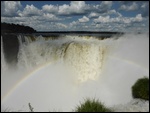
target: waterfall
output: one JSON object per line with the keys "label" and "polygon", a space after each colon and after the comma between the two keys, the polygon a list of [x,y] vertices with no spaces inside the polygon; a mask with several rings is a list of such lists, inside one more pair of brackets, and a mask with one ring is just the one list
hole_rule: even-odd
{"label": "waterfall", "polygon": [[40,36],[35,38],[36,40],[32,42],[31,38],[25,36],[25,43],[22,42],[21,37],[22,36],[18,36],[18,38],[20,45],[20,49],[18,55],[19,62],[18,63],[19,65],[23,65],[27,68],[31,68],[35,66],[37,66],[43,64],[47,62],[52,62],[60,60],[62,60],[65,66],[68,66],[78,77],[79,81],[85,81],[89,79],[91,79],[93,80],[97,78],[100,73],[102,66],[104,54],[104,48],[102,44],[94,42],[92,43],[86,40],[86,41],[81,40],[79,41],[79,37],[76,37],[78,40],[73,40],[75,39],[69,40],[69,41],[65,39],[66,40],[61,39],[57,40],[46,40],[44,37]]}
{"label": "waterfall", "polygon": [[[51,36],[43,37],[45,36],[23,35],[19,35],[17,36],[19,44],[15,42],[10,36],[11,41],[9,41],[9,36],[6,37],[5,42],[5,46],[4,46],[2,35],[1,38],[1,65],[2,77],[1,98],[2,96],[1,107],[3,111],[7,108],[13,111],[19,111],[17,110],[28,111],[28,103],[31,103],[35,111],[51,111],[55,110],[62,111],[71,111],[81,102],[86,98],[93,98],[98,99],[102,102],[109,107],[113,107],[117,111],[135,111],[139,110],[139,106],[145,111],[149,111],[149,102],[146,102],[145,105],[139,100],[139,104],[133,105],[130,104],[137,101],[132,100],[131,88],[135,81],[140,78],[144,76],[149,77],[149,36],[142,34],[126,34],[119,37],[115,37],[108,38],[101,40],[93,36],[88,37],[84,36],[74,36],[68,35],[55,38]],[[7,65],[11,65],[11,62],[5,62],[9,57],[9,61],[14,60],[17,55],[17,60],[16,65],[13,66],[16,68],[7,68]],[[10,47],[16,46],[13,49],[9,48],[6,49],[2,47],[7,47],[8,44],[12,45]],[[10,57],[8,53],[6,58],[4,53],[6,52],[9,53],[11,52]],[[117,106],[121,106],[120,109],[116,108]],[[13,59],[11,59],[11,55],[14,55]],[[15,56],[14,54],[11,50],[15,51]],[[14,50],[18,48],[18,52]],[[13,37],[15,40],[16,38],[14,35]],[[6,43],[7,40],[9,43]],[[14,41],[13,43],[10,42]]]}
{"label": "waterfall", "polygon": [[1,72],[3,76],[3,72],[8,68],[7,65],[4,54],[3,45],[3,39],[1,35]]}

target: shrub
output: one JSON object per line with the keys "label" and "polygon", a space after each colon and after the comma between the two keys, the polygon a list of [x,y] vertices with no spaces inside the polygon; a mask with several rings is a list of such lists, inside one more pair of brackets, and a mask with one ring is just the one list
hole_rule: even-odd
{"label": "shrub", "polygon": [[94,100],[86,99],[84,103],[82,103],[79,107],[78,105],[75,111],[76,112],[111,112],[111,110],[105,107],[102,103],[97,100],[93,99]]}
{"label": "shrub", "polygon": [[145,77],[143,78],[138,79],[134,85],[132,87],[132,94],[133,98],[140,98],[145,100],[149,100],[149,79]]}

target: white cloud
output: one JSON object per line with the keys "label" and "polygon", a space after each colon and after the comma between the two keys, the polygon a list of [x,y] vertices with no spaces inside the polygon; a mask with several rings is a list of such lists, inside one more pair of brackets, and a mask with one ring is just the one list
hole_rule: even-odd
{"label": "white cloud", "polygon": [[130,18],[122,18],[122,21],[121,22],[125,24],[127,24],[131,23],[132,19]]}
{"label": "white cloud", "polygon": [[148,17],[149,15],[149,1],[144,2],[141,6],[141,9],[140,9],[143,17]]}
{"label": "white cloud", "polygon": [[89,18],[85,16],[82,17],[84,18],[79,19],[79,22],[83,23],[81,22],[85,23],[83,22],[88,22],[89,20]]}
{"label": "white cloud", "polygon": [[147,7],[147,3],[143,3],[141,6],[142,9],[143,7],[143,9]]}
{"label": "white cloud", "polygon": [[[1,18],[1,22],[9,22],[19,24],[23,24],[32,27],[37,30],[47,31],[64,30],[100,30],[104,31],[113,30],[111,31],[120,30],[124,30],[135,26],[137,27],[141,27],[141,29],[149,29],[148,26],[149,22],[149,18],[143,17],[145,16],[143,15],[148,16],[149,8],[149,2],[139,2],[142,4],[140,4],[136,2],[126,2],[122,5],[123,9],[124,10],[129,11],[133,11],[139,8],[140,6],[140,10],[138,13],[135,17],[125,17],[120,13],[119,13],[117,9],[111,9],[113,2],[108,1],[98,2],[101,4],[86,4],[86,2],[82,1],[74,1],[70,2],[70,4],[57,5],[51,4],[43,5],[41,9],[38,9],[36,6],[32,5],[26,5],[26,6],[22,11],[20,2],[11,2],[14,4],[10,4],[10,2],[1,2],[1,13],[2,11]],[[76,16],[75,19],[71,17]],[[18,18],[17,14],[19,14]]]}
{"label": "white cloud", "polygon": [[[32,18],[34,17],[10,17],[12,18],[8,17],[1,17],[1,21],[4,22],[17,24],[21,24],[29,26],[33,28],[37,27],[35,26],[38,25],[39,25],[40,21],[38,21],[36,17]],[[35,20],[36,20],[36,21],[35,22]]]}
{"label": "white cloud", "polygon": [[85,11],[86,5],[84,1],[71,1],[70,5],[72,10],[75,10],[77,12],[82,12],[84,9]]}
{"label": "white cloud", "polygon": [[110,15],[114,14],[115,15],[121,17],[122,17],[122,14],[113,9],[114,10],[109,10],[107,14]]}
{"label": "white cloud", "polygon": [[65,4],[61,5],[60,7],[59,5],[59,9],[58,14],[61,15],[79,15],[87,14],[90,12],[92,13],[90,14],[89,15],[90,18],[97,17],[98,15],[98,13],[105,13],[109,11],[112,5],[112,1],[102,1],[101,4],[96,5],[88,4],[87,4],[83,1],[71,1],[69,5]]}
{"label": "white cloud", "polygon": [[137,14],[135,18],[132,20],[135,22],[141,22],[143,19],[141,15],[142,14]]}
{"label": "white cloud", "polygon": [[105,13],[106,12],[110,9],[112,5],[112,1],[102,1],[100,5],[97,5],[95,6],[97,10],[97,12],[101,13]]}
{"label": "white cloud", "polygon": [[19,12],[19,15],[22,16],[35,16],[43,14],[42,13],[40,10],[33,5],[26,5],[26,6],[23,11],[24,12]]}
{"label": "white cloud", "polygon": [[75,21],[74,21],[70,23],[71,28],[73,26],[75,26],[79,23]]}
{"label": "white cloud", "polygon": [[84,14],[88,12],[86,12],[89,8],[90,7],[86,4],[85,3],[84,1],[71,1],[70,5],[67,5],[65,4],[61,6],[59,6],[59,9],[58,14],[63,15],[69,15]]}
{"label": "white cloud", "polygon": [[10,16],[11,17],[19,15],[17,13],[17,12],[22,6],[20,2],[21,1],[1,1],[1,16],[7,16],[5,17]]}
{"label": "white cloud", "polygon": [[64,24],[60,23],[56,23],[58,29],[66,28],[65,29],[68,27]]}
{"label": "white cloud", "polygon": [[100,28],[104,26],[100,24],[96,24],[96,28]]}
{"label": "white cloud", "polygon": [[105,23],[110,22],[110,16],[104,16],[106,17],[100,16],[96,19],[94,19],[94,22],[99,23]]}
{"label": "white cloud", "polygon": [[53,31],[58,30],[62,31],[67,29],[67,26],[66,25],[62,23],[48,22],[44,24],[40,24],[39,30],[41,26],[43,29],[43,30],[48,31]]}
{"label": "white cloud", "polygon": [[109,14],[108,16],[100,16],[96,19],[92,20],[96,23],[119,23],[128,24],[136,22],[142,22],[143,20],[142,16],[140,15],[142,14],[137,14],[136,17],[125,17],[119,16],[121,17],[110,18]]}
{"label": "white cloud", "polygon": [[138,9],[138,4],[135,2],[134,1],[131,5],[125,4],[127,5],[122,4],[124,5],[121,5],[120,10],[129,11],[134,11]]}
{"label": "white cloud", "polygon": [[52,22],[59,23],[58,20],[60,19],[55,16],[56,15],[45,13],[47,14],[43,14],[42,16],[38,16],[22,17],[10,17],[12,18],[8,17],[1,17],[1,21],[3,22],[12,23],[19,24],[23,24],[31,27],[37,30],[43,30],[41,31],[48,30],[56,30],[60,29],[55,27],[55,26],[59,26],[61,28],[66,28],[66,26],[62,24],[58,24],[54,25],[51,24]]}
{"label": "white cloud", "polygon": [[88,17],[90,18],[94,18],[99,16],[99,14],[94,12],[91,12]]}
{"label": "white cloud", "polygon": [[121,20],[122,23],[128,23],[126,24],[131,23],[136,23],[134,22],[138,23],[143,21],[143,19],[141,15],[142,14],[137,14],[136,17],[127,17],[129,18],[125,17],[123,17],[121,18],[122,22]]}
{"label": "white cloud", "polygon": [[[84,22],[79,22],[79,19],[78,21],[74,21],[69,24],[69,29],[76,30],[77,31],[81,31],[79,30],[84,31],[86,29],[87,30],[91,30],[89,29],[93,30],[93,26],[92,26],[89,24]],[[90,25],[90,28],[89,26]],[[94,25],[94,27],[95,27],[95,26]]]}
{"label": "white cloud", "polygon": [[58,12],[59,14],[63,14],[67,15],[70,14],[70,6],[65,4],[61,6],[59,6],[59,11]]}
{"label": "white cloud", "polygon": [[102,1],[101,6],[102,7],[104,7],[111,8],[112,4],[112,1]]}
{"label": "white cloud", "polygon": [[44,19],[42,20],[47,20],[51,21],[52,20],[54,21],[61,20],[55,16],[55,15],[47,13],[44,13],[42,17]]}
{"label": "white cloud", "polygon": [[57,13],[58,11],[58,6],[50,5],[46,5],[42,6],[42,11],[52,13]]}

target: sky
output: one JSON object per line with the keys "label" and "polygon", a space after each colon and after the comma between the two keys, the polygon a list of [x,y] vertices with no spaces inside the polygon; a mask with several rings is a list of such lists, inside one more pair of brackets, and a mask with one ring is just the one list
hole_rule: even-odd
{"label": "sky", "polygon": [[128,32],[132,32],[130,31],[137,32],[149,32],[149,1],[1,1],[1,22],[4,22],[24,25],[29,26],[33,28],[38,31],[107,31]]}

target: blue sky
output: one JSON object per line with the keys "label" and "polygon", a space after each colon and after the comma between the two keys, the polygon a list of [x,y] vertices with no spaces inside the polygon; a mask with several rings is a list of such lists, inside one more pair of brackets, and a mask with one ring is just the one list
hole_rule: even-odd
{"label": "blue sky", "polygon": [[149,1],[1,1],[1,22],[20,24],[26,25],[31,27],[38,31],[119,31],[123,32],[140,31],[148,32],[149,30]]}

